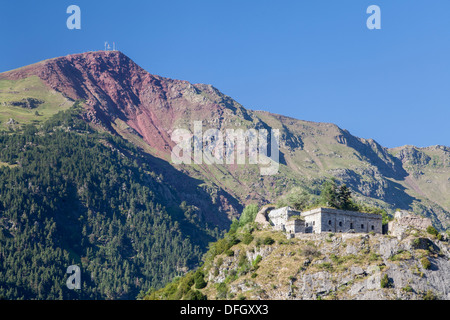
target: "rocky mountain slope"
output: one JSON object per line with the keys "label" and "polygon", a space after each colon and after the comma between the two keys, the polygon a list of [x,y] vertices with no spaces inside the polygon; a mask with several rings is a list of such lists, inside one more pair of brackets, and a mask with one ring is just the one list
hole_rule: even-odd
{"label": "rocky mountain slope", "polygon": [[247,225],[215,244],[204,257],[204,265],[193,273],[175,280],[165,288],[155,292],[149,292],[145,299],[202,299],[214,300],[218,299],[255,300],[390,300],[450,300],[450,248],[448,240],[431,234],[420,228],[407,226],[393,235],[344,233],[301,234],[292,239],[286,239],[285,233],[260,228],[253,225]]}
{"label": "rocky mountain slope", "polygon": [[[255,271],[256,275],[251,274],[237,279],[228,286],[229,294],[240,295],[253,299],[374,299],[378,300],[391,299],[423,299],[428,295],[441,299],[450,299],[450,283],[448,277],[450,273],[449,244],[424,237],[411,236],[401,240],[380,235],[354,235],[336,234],[308,236],[292,241],[278,243],[270,246],[234,248],[236,258],[223,257],[222,266],[218,267],[218,277],[211,273],[209,279],[212,283],[225,280],[227,276],[238,270],[239,256],[243,254],[253,263],[260,256],[259,268]],[[210,295],[214,296],[214,288]],[[430,266],[425,265],[429,260]]]}
{"label": "rocky mountain slope", "polygon": [[[93,126],[125,138],[149,154],[161,159],[155,167],[173,167],[198,181],[198,185],[216,199],[224,218],[217,218],[213,214],[203,213],[208,220],[226,227],[231,217],[236,217],[242,209],[242,205],[254,202],[261,204],[273,202],[288,190],[296,186],[302,187],[314,193],[325,178],[335,177],[350,186],[358,200],[382,207],[392,212],[395,208],[408,209],[431,218],[438,229],[447,229],[450,225],[450,199],[450,152],[448,147],[438,146],[427,148],[404,147],[388,150],[374,141],[358,138],[333,124],[308,122],[266,112],[248,110],[210,85],[192,84],[186,81],[174,80],[150,74],[119,51],[102,51],[72,55],[48,60],[12,71],[0,74],[0,102],[4,103],[0,110],[0,115],[6,120],[11,119],[20,124],[32,122],[38,123],[59,109],[65,108],[69,102],[81,99],[85,100],[83,118]],[[272,176],[261,176],[257,165],[174,165],[170,163],[170,153],[174,145],[170,135],[175,129],[184,128],[192,130],[194,121],[202,121],[205,130],[212,128],[224,131],[228,129],[279,129],[281,133],[280,158],[281,163],[279,174]],[[31,111],[12,106],[9,101],[34,98],[44,102]],[[0,127],[8,131],[12,125],[2,121]],[[175,174],[174,185],[180,179]]]}

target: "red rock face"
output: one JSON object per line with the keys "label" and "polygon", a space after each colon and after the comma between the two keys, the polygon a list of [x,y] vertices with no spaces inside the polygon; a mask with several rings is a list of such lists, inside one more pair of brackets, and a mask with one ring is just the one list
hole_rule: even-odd
{"label": "red rock face", "polygon": [[[199,91],[195,86],[186,81],[173,80],[153,75],[144,70],[122,53],[117,51],[101,51],[66,56],[49,60],[5,73],[0,77],[15,80],[34,75],[43,80],[50,88],[59,92],[73,100],[84,99],[86,103],[86,110],[84,117],[89,121],[102,125],[106,128],[113,131],[111,124],[118,118],[125,122],[139,134],[146,142],[163,156],[169,154],[171,149],[174,145],[170,138],[170,134],[176,121],[181,117],[190,117],[194,114],[201,118],[191,120],[210,119],[219,116],[223,107],[210,100],[201,101],[192,99],[192,95]],[[198,85],[204,89],[211,90],[210,86]]]}
{"label": "red rock face", "polygon": [[[179,119],[188,124],[198,120],[219,118],[225,107],[217,90],[207,85],[193,85],[186,81],[173,80],[148,73],[121,52],[115,51],[102,51],[70,55],[45,61],[1,74],[0,79],[18,80],[37,75],[51,90],[59,92],[73,101],[83,99],[85,108],[83,116],[87,121],[100,125],[109,131],[118,133],[113,124],[119,118],[136,132],[152,149],[153,155],[167,159],[174,145],[170,136]],[[160,172],[164,173],[165,179],[177,187],[178,196],[182,199],[196,199],[194,202],[207,220],[215,225],[226,226],[229,222],[227,214],[236,216],[241,208],[240,204],[226,192],[219,190],[217,204],[211,204],[209,195],[204,191],[198,189],[198,182],[183,174],[175,173],[159,162],[154,162],[161,165]],[[204,98],[208,94],[211,98]]]}

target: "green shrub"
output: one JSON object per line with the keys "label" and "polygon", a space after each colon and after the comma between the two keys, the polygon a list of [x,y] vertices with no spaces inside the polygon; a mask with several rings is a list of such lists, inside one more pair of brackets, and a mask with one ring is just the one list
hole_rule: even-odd
{"label": "green shrub", "polygon": [[234,256],[234,251],[229,249],[225,251],[225,254],[230,257],[233,256]]}
{"label": "green shrub", "polygon": [[432,226],[428,226],[430,227],[427,227],[427,233],[432,234],[430,235],[438,236],[439,232]]}
{"label": "green shrub", "polygon": [[233,269],[229,271],[229,273],[224,282],[226,283],[230,283],[234,281],[238,278],[238,272],[235,270]]}
{"label": "green shrub", "polygon": [[259,264],[262,260],[261,254],[260,256],[259,254],[254,261],[253,260],[252,265],[253,267]]}
{"label": "green shrub", "polygon": [[269,237],[266,237],[263,241],[264,245],[271,245],[275,242],[272,238],[268,236]]}
{"label": "green shrub", "polygon": [[376,261],[380,259],[380,255],[377,254],[372,252],[369,256],[369,261]]}
{"label": "green shrub", "polygon": [[422,267],[425,269],[429,269],[431,267],[431,263],[427,257],[423,257],[420,261],[421,261]]}
{"label": "green shrub", "polygon": [[228,248],[230,248],[235,245],[236,245],[241,242],[240,241],[235,235],[232,235],[228,240]]}
{"label": "green shrub", "polygon": [[180,300],[189,293],[189,292],[194,284],[194,278],[192,273],[188,273],[185,277],[181,279],[175,293],[168,298],[175,300]]}
{"label": "green shrub", "polygon": [[248,245],[253,241],[254,237],[249,233],[245,233],[243,237],[242,242],[246,245]]}
{"label": "green shrub", "polygon": [[394,261],[399,261],[411,259],[412,256],[410,252],[408,251],[403,250],[399,250],[396,254],[390,257],[389,256],[389,260]]}
{"label": "green shrub", "polygon": [[212,245],[211,252],[213,257],[217,255],[219,255],[223,253],[228,249],[230,248],[229,243],[229,242],[227,239],[223,238],[224,239],[219,239],[217,242]]}
{"label": "green shrub", "polygon": [[409,285],[408,285],[403,288],[401,289],[405,292],[413,292],[413,290],[411,286]]}
{"label": "green shrub", "polygon": [[382,224],[383,226],[388,224],[388,223],[394,219],[394,217],[390,215],[389,216],[385,210],[383,210],[381,211],[382,219]]}
{"label": "green shrub", "polygon": [[254,221],[258,211],[258,206],[255,204],[251,204],[247,206],[246,206],[243,211],[239,220],[239,226],[242,227],[249,223]]}
{"label": "green shrub", "polygon": [[240,256],[239,254],[239,258],[238,265],[239,269],[238,271],[240,275],[244,275],[248,273],[250,271],[251,267],[250,263],[249,262],[245,253],[241,252]]}
{"label": "green shrub", "polygon": [[241,253],[239,256],[238,266],[241,267],[246,264],[247,264],[248,261],[245,253]]}
{"label": "green shrub", "polygon": [[381,278],[380,287],[383,288],[388,288],[390,285],[390,280],[387,274],[383,274],[385,275]]}
{"label": "green shrub", "polygon": [[423,300],[437,300],[437,298],[435,294],[432,292],[434,291],[428,290],[426,294],[424,295]]}
{"label": "green shrub", "polygon": [[207,300],[207,299],[206,295],[203,295],[200,291],[196,290],[191,290],[187,292],[184,298],[184,300]]}
{"label": "green shrub", "polygon": [[229,232],[228,232],[230,235],[235,234],[237,230],[239,227],[239,221],[237,219],[233,219],[232,223],[231,223]]}
{"label": "green shrub", "polygon": [[169,297],[173,296],[176,292],[178,287],[178,282],[173,282],[164,288],[163,296],[165,297]]}
{"label": "green shrub", "polygon": [[195,282],[194,277],[192,272],[188,273],[184,278],[184,280],[182,277],[182,281],[181,283],[186,285],[187,287],[191,287],[194,283]]}
{"label": "green shrub", "polygon": [[238,269],[238,274],[241,276],[247,274],[251,269],[250,265],[251,264],[247,263],[243,265]]}
{"label": "green shrub", "polygon": [[204,274],[201,270],[197,270],[195,274],[194,275],[195,288],[198,289],[202,289],[206,287],[207,283],[204,279]]}
{"label": "green shrub", "polygon": [[217,285],[217,298],[220,299],[226,299],[228,291],[227,285],[223,282],[222,282]]}
{"label": "green shrub", "polygon": [[331,254],[330,257],[330,258],[334,263],[339,264],[341,262],[340,257],[336,256],[335,254]]}
{"label": "green shrub", "polygon": [[332,264],[328,262],[324,262],[322,263],[317,265],[317,267],[322,268],[320,269],[332,270],[333,268]]}

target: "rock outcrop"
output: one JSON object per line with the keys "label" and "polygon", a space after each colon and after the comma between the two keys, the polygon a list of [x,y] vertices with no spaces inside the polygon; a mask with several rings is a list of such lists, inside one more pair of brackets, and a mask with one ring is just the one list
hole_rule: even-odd
{"label": "rock outcrop", "polygon": [[255,241],[248,245],[239,244],[231,248],[235,255],[226,257],[217,256],[208,274],[208,286],[203,292],[211,299],[217,298],[214,288],[221,283],[221,287],[226,289],[219,298],[294,300],[302,299],[309,300],[321,299],[358,300],[411,300],[434,299],[450,300],[450,247],[448,242],[441,241],[416,229],[414,234],[401,239],[380,234],[306,234],[299,238],[286,240],[281,232],[269,233],[277,241],[271,245],[263,245],[257,238],[267,237],[267,231],[254,232]]}
{"label": "rock outcrop", "polygon": [[389,222],[388,227],[390,235],[395,236],[401,238],[406,235],[408,230],[412,229],[416,229],[426,231],[428,227],[432,226],[431,219],[418,216],[404,210],[400,210],[395,213],[393,221]]}
{"label": "rock outcrop", "polygon": [[268,214],[271,210],[275,209],[275,206],[271,205],[265,205],[267,206],[263,206],[259,212],[257,214],[255,218],[255,222],[258,223],[262,228],[270,226],[269,220],[268,218]]}

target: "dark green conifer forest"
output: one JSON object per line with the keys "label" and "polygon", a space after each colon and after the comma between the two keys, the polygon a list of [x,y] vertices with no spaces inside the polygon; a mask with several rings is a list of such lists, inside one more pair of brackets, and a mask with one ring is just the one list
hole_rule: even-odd
{"label": "dark green conifer forest", "polygon": [[[217,229],[212,230],[204,223],[193,228],[184,211],[192,209],[185,201],[175,206],[167,203],[158,192],[158,185],[164,184],[164,177],[155,173],[135,147],[118,137],[94,131],[78,116],[81,104],[77,103],[69,110],[58,114],[41,126],[28,125],[19,132],[0,133],[0,299],[134,299],[142,292],[161,287],[184,270],[196,266],[205,248],[197,235],[201,234],[212,241],[219,236]],[[66,268],[71,265],[78,265],[81,269],[82,290],[69,290],[66,286]]]}

